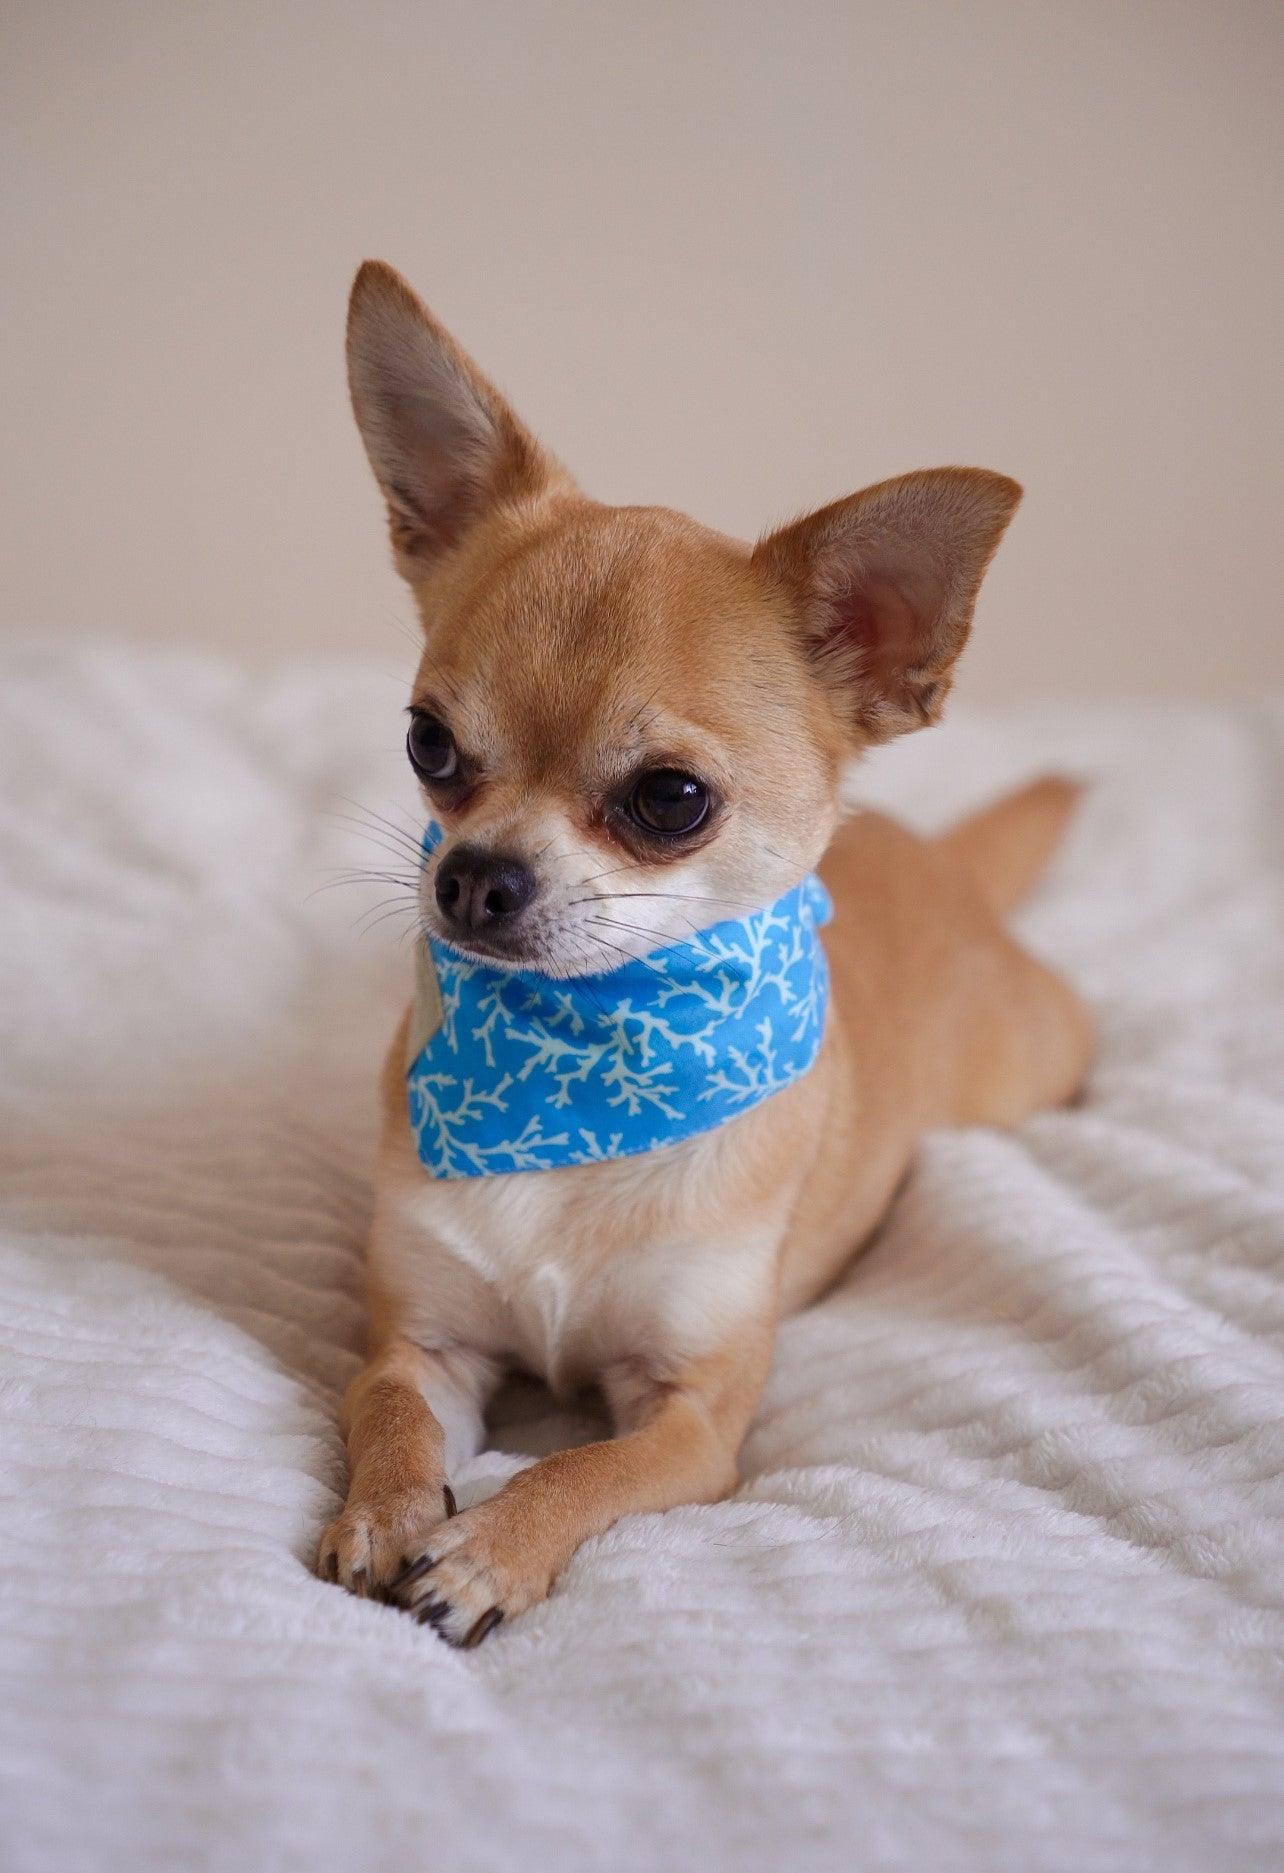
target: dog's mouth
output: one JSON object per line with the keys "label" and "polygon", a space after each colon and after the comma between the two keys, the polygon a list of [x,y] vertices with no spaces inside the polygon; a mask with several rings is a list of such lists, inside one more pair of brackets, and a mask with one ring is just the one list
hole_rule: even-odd
{"label": "dog's mouth", "polygon": [[522,972],[564,982],[608,974],[622,965],[636,960],[636,954],[614,944],[607,945],[588,934],[577,937],[569,931],[561,941],[547,931],[476,933],[465,934],[443,928],[435,917],[425,925],[427,935],[463,960],[514,973]]}
{"label": "dog's mouth", "polygon": [[547,959],[544,946],[533,938],[516,933],[475,933],[465,936],[454,930],[442,929],[435,919],[430,928],[431,938],[464,958],[517,970],[525,969],[538,970]]}
{"label": "dog's mouth", "polygon": [[426,932],[432,940],[465,960],[512,972],[525,972],[560,979],[603,968],[603,963],[591,961],[587,954],[571,957],[570,946],[551,941],[547,931],[521,929],[465,932],[443,927],[440,919],[434,916],[426,921]]}
{"label": "dog's mouth", "polygon": [[[602,893],[585,896],[583,886],[570,888],[570,904],[561,903],[562,892],[544,889],[516,915],[462,922],[440,903],[433,876],[426,871],[419,891],[420,928],[425,937],[463,960],[501,970],[527,973],[558,981],[606,975],[683,936],[684,931],[671,932],[667,926],[653,927],[652,917],[618,916],[613,900]],[[585,907],[581,915],[569,914],[578,903]],[[682,923],[693,931],[696,925],[684,915]]]}

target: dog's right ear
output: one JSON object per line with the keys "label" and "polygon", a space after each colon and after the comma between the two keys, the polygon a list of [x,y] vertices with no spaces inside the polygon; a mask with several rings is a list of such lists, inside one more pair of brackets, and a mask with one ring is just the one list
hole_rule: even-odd
{"label": "dog's right ear", "polygon": [[347,330],[347,365],[354,414],[372,467],[388,503],[391,536],[397,567],[411,583],[418,582],[482,515],[498,502],[532,496],[566,477],[515,416],[510,407],[396,271],[381,261],[366,261],[358,271],[350,297]]}

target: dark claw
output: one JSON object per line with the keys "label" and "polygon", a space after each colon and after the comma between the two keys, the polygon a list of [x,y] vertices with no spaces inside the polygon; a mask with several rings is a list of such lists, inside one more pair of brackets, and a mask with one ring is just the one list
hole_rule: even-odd
{"label": "dark claw", "polygon": [[368,1577],[365,1568],[355,1570],[352,1576],[351,1590],[356,1597],[365,1599],[369,1597]]}
{"label": "dark claw", "polygon": [[426,1553],[409,1561],[390,1583],[390,1590],[396,1592],[411,1584],[435,1567],[437,1560],[430,1554]]}
{"label": "dark claw", "polygon": [[503,1621],[504,1614],[501,1608],[492,1607],[478,1619],[462,1642],[462,1649],[472,1649],[479,1645],[495,1627]]}
{"label": "dark claw", "polygon": [[456,1499],[449,1483],[443,1483],[443,1496],[447,1519],[453,1518],[458,1513]]}
{"label": "dark claw", "polygon": [[436,1627],[440,1621],[450,1610],[447,1602],[433,1598],[426,1601],[415,1613],[417,1623],[421,1624],[428,1623]]}
{"label": "dark claw", "polygon": [[338,1575],[338,1559],[337,1552],[332,1552],[322,1563],[318,1573],[322,1580],[331,1583],[337,1583]]}

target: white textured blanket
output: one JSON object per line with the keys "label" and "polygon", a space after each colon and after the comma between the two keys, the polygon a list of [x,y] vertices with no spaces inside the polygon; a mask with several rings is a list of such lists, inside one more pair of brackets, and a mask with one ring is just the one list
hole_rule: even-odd
{"label": "white textured blanket", "polygon": [[[399,749],[399,674],[335,669],[258,682],[196,660],[19,642],[0,666],[0,1515],[0,1863],[7,1873],[134,1873],[155,1868],[396,1870],[896,1869],[911,1873],[1278,1868],[1284,1836],[1284,1736],[1280,1676],[1284,1438],[1284,712],[1079,711],[950,725],[871,762],[867,793],[931,822],[1050,762],[1098,782],[1025,930],[1085,986],[1101,1015],[1102,1055],[1083,1109],[1041,1117],[1016,1135],[936,1136],[878,1243],[834,1297],[786,1326],[733,1502],[626,1521],[583,1550],[548,1603],[471,1654],[311,1578],[313,1543],[343,1477],[336,1397],[356,1363],[376,1062],[408,979],[395,919],[360,937],[352,921],[387,890],[313,892],[334,866],[388,863],[337,819],[344,796],[389,814],[412,797]],[[538,1403],[516,1402],[516,1432],[530,1449],[552,1434]]]}

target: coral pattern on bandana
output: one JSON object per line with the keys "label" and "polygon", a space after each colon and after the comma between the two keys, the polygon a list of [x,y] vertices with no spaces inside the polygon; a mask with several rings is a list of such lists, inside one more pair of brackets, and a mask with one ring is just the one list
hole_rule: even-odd
{"label": "coral pattern on bandana", "polygon": [[728,920],[606,973],[562,980],[473,962],[436,940],[419,946],[419,985],[411,1021],[407,1082],[410,1122],[420,1159],[433,1177],[458,1178],[543,1170],[644,1153],[720,1126],[788,1086],[812,1068],[821,1046],[828,999],[828,965],[818,931],[833,911],[820,879],[810,875],[777,902],[744,918]]}

